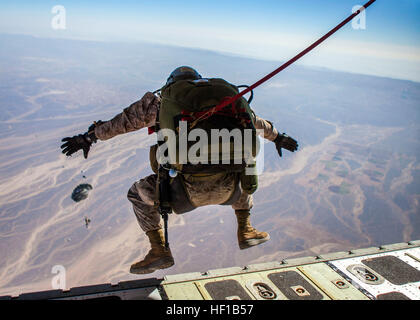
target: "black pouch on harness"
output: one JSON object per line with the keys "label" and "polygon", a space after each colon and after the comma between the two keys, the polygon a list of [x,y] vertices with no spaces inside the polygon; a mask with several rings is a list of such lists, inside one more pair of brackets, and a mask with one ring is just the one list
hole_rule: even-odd
{"label": "black pouch on harness", "polygon": [[[198,208],[192,204],[189,198],[183,179],[183,175],[179,174],[174,178],[172,178],[169,185],[169,189],[171,194],[171,199],[170,203],[171,207],[176,214],[182,214],[191,211]],[[231,205],[237,201],[241,195],[241,191],[239,185],[239,180],[238,177],[235,181],[235,188],[230,198],[225,202],[218,205]]]}

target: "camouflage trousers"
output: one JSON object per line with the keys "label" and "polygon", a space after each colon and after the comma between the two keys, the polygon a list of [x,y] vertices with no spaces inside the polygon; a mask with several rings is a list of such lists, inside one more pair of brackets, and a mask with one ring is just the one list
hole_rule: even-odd
{"label": "camouflage trousers", "polygon": [[[212,175],[210,180],[208,176],[192,176],[194,175],[185,176],[185,184],[189,198],[194,206],[199,207],[209,205],[214,205],[221,204],[227,201],[233,193],[235,188],[235,177],[231,174],[222,174]],[[135,215],[142,230],[146,232],[159,229],[163,227],[161,216],[155,204],[157,197],[157,175],[153,174],[134,183],[127,193],[128,200],[132,203]],[[231,205],[234,210],[248,210],[252,208],[253,204],[252,196],[246,193],[241,190],[241,194],[238,200]]]}

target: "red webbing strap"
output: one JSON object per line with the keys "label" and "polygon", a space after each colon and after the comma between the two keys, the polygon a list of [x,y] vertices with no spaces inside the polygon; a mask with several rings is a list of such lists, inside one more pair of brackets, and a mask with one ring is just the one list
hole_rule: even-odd
{"label": "red webbing strap", "polygon": [[234,96],[229,99],[223,100],[221,103],[207,112],[216,112],[233,103],[243,96],[249,92],[262,84],[273,77],[286,68],[311,51],[340,29],[358,15],[365,9],[375,2],[377,0],[371,0],[365,4],[365,5],[350,16],[334,28],[321,38],[304,50],[291,59],[275,70],[246,89]]}

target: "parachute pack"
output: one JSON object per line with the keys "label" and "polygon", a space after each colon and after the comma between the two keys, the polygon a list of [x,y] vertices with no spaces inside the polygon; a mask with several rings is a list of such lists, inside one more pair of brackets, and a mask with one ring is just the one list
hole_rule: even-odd
{"label": "parachute pack", "polygon": [[176,151],[156,152],[156,147],[152,149],[151,154],[152,168],[156,169],[155,154],[158,163],[169,163],[169,167],[181,173],[196,174],[224,172],[236,172],[240,174],[241,178],[242,189],[247,192],[252,193],[257,189],[257,176],[250,173],[256,165],[255,159],[258,151],[258,142],[254,125],[254,116],[247,100],[243,97],[219,110],[214,109],[223,100],[229,99],[239,93],[238,87],[222,79],[215,78],[187,80],[180,80],[163,87],[161,91],[161,104],[159,112],[159,128],[162,133],[165,129],[174,132],[175,139],[167,139],[168,148]]}

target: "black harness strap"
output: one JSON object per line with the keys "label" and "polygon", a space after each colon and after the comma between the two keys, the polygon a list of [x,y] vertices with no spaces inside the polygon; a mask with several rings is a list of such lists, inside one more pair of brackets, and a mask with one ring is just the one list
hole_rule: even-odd
{"label": "black harness strap", "polygon": [[168,215],[173,212],[170,204],[169,175],[167,170],[160,165],[158,174],[159,194],[159,205],[158,210],[161,215],[164,222],[165,247],[165,248],[169,249],[168,232]]}

